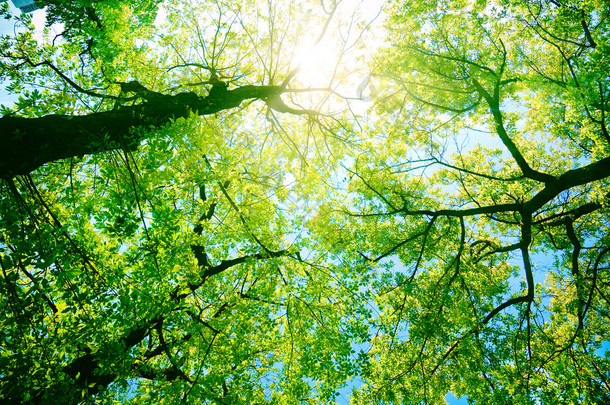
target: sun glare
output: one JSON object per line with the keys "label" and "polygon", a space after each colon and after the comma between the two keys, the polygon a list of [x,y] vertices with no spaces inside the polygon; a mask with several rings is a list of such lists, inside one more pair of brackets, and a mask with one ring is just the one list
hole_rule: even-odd
{"label": "sun glare", "polygon": [[323,87],[327,85],[331,79],[336,66],[339,55],[338,47],[334,45],[331,40],[324,40],[316,44],[313,40],[308,41],[300,46],[295,53],[295,66],[298,70],[296,77],[299,83],[308,87]]}
{"label": "sun glare", "polygon": [[[367,55],[375,51],[383,42],[377,37],[382,30],[384,15],[382,11],[382,3],[378,0],[343,0],[333,17],[335,23],[328,25],[327,30],[321,38],[322,26],[313,26],[301,36],[301,42],[295,50],[291,67],[299,69],[290,83],[292,87],[304,89],[332,89],[338,97],[355,101],[370,101],[374,86],[372,82],[370,68],[366,63]],[[366,48],[358,47],[358,43],[363,41],[366,36]],[[314,104],[317,97],[310,93]]]}

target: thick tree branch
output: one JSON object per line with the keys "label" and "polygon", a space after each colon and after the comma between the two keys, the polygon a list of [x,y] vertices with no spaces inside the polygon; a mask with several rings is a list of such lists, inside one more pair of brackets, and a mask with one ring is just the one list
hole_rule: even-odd
{"label": "thick tree branch", "polygon": [[[82,399],[83,392],[88,397],[96,394],[105,388],[117,378],[117,374],[108,370],[103,370],[100,364],[108,355],[105,349],[95,352],[86,349],[85,354],[73,360],[61,370],[70,378],[74,392],[67,393],[62,390],[62,384],[36,390],[32,387],[31,396],[27,401],[24,396],[25,392],[7,392],[13,395],[6,396],[7,391],[0,392],[0,396],[6,404],[14,405],[21,404],[47,404],[51,402],[65,404],[78,404]],[[147,321],[143,321],[115,341],[115,345],[109,350],[118,348],[128,350],[143,340],[148,335],[150,328],[159,320],[155,318]],[[9,380],[11,376],[9,375],[6,381],[10,387]]]}
{"label": "thick tree branch", "polygon": [[152,129],[160,128],[178,118],[188,117],[190,114],[207,115],[238,107],[243,101],[250,99],[266,100],[279,96],[284,90],[278,86],[243,86],[232,90],[213,91],[206,97],[199,96],[192,92],[181,93],[174,95],[160,95],[151,97],[142,104],[121,107],[117,109],[80,116],[50,115],[37,118],[27,118],[8,116],[0,117],[0,142],[3,146],[0,150],[0,178],[9,178],[19,174],[27,174],[44,164],[55,160],[102,152],[118,148],[135,149],[143,139],[151,136]]}
{"label": "thick tree branch", "polygon": [[532,213],[539,209],[545,204],[553,199],[560,193],[573,187],[590,183],[606,178],[610,176],[610,156],[600,160],[578,168],[567,171],[547,183],[541,191],[523,205],[524,212]]}

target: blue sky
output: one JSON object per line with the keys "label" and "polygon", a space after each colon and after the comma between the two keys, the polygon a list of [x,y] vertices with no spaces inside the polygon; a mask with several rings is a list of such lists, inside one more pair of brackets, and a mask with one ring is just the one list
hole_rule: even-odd
{"label": "blue sky", "polygon": [[[24,28],[15,24],[15,20],[5,20],[4,18],[0,18],[0,35],[3,35],[22,30]],[[0,76],[0,103],[6,106],[10,106],[17,100],[18,96],[16,95],[9,95],[4,89],[5,85]],[[30,14],[37,31],[42,30],[45,19],[45,12],[42,10],[37,10],[28,14]],[[12,15],[18,15],[21,13],[19,9],[15,8],[9,0],[8,5]]]}

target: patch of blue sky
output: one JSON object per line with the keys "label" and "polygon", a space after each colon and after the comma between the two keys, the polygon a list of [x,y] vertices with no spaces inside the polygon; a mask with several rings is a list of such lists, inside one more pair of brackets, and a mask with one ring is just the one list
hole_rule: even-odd
{"label": "patch of blue sky", "polygon": [[468,396],[467,395],[457,398],[454,393],[449,392],[445,397],[445,401],[446,401],[448,405],[465,405],[469,404],[468,400]]}
{"label": "patch of blue sky", "polygon": [[[42,41],[44,25],[46,20],[46,13],[43,8],[36,10],[26,15],[22,15],[20,10],[13,5],[12,3],[8,2],[10,15],[14,18],[7,20],[3,18],[0,21],[0,37],[9,36],[14,37],[19,33],[25,31],[25,27],[21,21],[17,18],[31,18],[33,24],[35,28],[33,35],[38,42]],[[16,103],[19,98],[19,94],[11,94],[6,88],[11,82],[4,80],[0,76],[0,105],[10,108]]]}

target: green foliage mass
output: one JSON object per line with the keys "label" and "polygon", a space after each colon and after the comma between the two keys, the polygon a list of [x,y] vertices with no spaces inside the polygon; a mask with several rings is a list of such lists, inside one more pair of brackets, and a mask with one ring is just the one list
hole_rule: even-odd
{"label": "green foliage mass", "polygon": [[[37,35],[28,15],[11,16],[5,3],[0,11],[18,28],[0,39],[0,76],[6,92],[19,96],[14,104],[1,107],[0,140],[5,146],[37,138],[27,174],[0,161],[0,402],[10,404],[443,404],[449,391],[473,404],[602,404],[610,402],[609,319],[610,275],[610,5],[604,0],[463,0],[387,1],[373,14],[370,2],[140,0],[63,2],[46,0],[47,26]],[[55,122],[74,123],[53,136],[53,145],[43,143]],[[335,51],[321,56],[324,44]]]}

